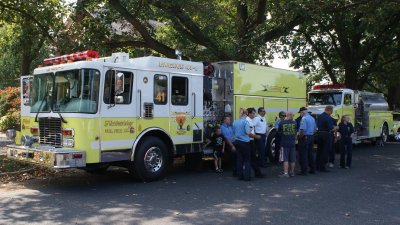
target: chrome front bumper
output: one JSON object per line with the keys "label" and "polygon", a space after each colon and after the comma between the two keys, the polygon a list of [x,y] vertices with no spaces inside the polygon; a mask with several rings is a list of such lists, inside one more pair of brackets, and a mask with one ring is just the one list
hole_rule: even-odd
{"label": "chrome front bumper", "polygon": [[10,158],[22,161],[38,164],[49,167],[56,168],[71,168],[86,167],[86,156],[84,151],[77,151],[69,149],[56,148],[49,146],[31,147],[27,147],[15,145],[7,145],[7,157]]}

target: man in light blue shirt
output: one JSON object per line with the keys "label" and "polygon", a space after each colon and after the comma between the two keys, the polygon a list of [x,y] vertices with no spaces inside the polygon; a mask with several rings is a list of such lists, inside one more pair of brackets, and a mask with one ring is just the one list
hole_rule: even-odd
{"label": "man in light blue shirt", "polygon": [[230,154],[231,161],[232,165],[233,172],[233,176],[237,176],[236,167],[236,149],[234,145],[235,137],[233,128],[231,124],[231,119],[229,116],[225,116],[223,122],[220,127],[221,129],[222,135],[224,136],[226,145],[227,153]]}
{"label": "man in light blue shirt", "polygon": [[236,169],[239,180],[250,181],[251,171],[251,152],[250,139],[249,135],[251,131],[250,126],[246,119],[247,115],[247,109],[240,109],[239,116],[240,114],[240,118],[233,123],[233,128],[235,136],[235,143],[234,143],[236,150],[237,165]]}
{"label": "man in light blue shirt", "polygon": [[[316,131],[316,124],[315,120],[308,112],[306,107],[301,107],[299,111],[301,118],[299,130],[299,140],[298,140],[300,160],[301,172],[297,175],[307,175],[307,173],[314,174],[315,172],[315,160],[313,154],[314,134]],[[309,171],[306,170],[309,168]]]}

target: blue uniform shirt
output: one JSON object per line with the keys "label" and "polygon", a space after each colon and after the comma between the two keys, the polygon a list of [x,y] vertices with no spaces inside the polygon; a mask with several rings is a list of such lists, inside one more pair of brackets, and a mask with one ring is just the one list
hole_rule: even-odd
{"label": "blue uniform shirt", "polygon": [[279,129],[279,125],[281,121],[281,119],[277,119],[279,120],[276,120],[274,127],[277,129]]}
{"label": "blue uniform shirt", "polygon": [[242,117],[235,121],[234,120],[233,127],[233,128],[236,140],[238,140],[244,142],[250,142],[250,138],[248,134],[250,133],[250,126],[246,119]]}
{"label": "blue uniform shirt", "polygon": [[318,115],[317,122],[317,126],[319,131],[326,131],[324,132],[330,131],[332,130],[334,126],[333,121],[331,116],[324,112],[319,116]]}
{"label": "blue uniform shirt", "polygon": [[353,126],[349,121],[346,125],[344,122],[340,122],[342,123],[339,123],[339,130],[338,130],[341,135],[342,135],[342,138],[350,138],[352,133],[354,133],[354,128]]}
{"label": "blue uniform shirt", "polygon": [[316,125],[315,120],[312,116],[307,113],[307,114],[304,115],[301,120],[299,130],[304,130],[304,134],[307,135],[313,135],[316,129]]}
{"label": "blue uniform shirt", "polygon": [[220,125],[222,135],[232,143],[234,142],[235,138],[234,134],[233,127],[224,123],[222,125],[221,123],[221,127]]}

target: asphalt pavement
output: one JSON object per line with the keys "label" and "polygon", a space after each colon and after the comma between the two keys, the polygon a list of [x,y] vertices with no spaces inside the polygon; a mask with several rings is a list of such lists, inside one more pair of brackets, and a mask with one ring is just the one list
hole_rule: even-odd
{"label": "asphalt pavement", "polygon": [[353,168],[348,170],[335,167],[328,173],[288,178],[279,178],[280,166],[273,166],[262,170],[268,177],[260,179],[256,178],[249,182],[239,181],[231,176],[231,172],[227,171],[221,174],[213,172],[211,162],[207,162],[203,171],[199,172],[189,171],[178,165],[170,171],[165,179],[156,182],[144,183],[132,181],[126,171],[122,169],[112,168],[104,174],[98,175],[88,174],[82,171],[75,172],[60,172],[58,176],[41,180],[32,180],[22,183],[0,185],[0,224],[172,224],[286,224],[291,225],[302,224],[306,225],[357,224],[367,225],[371,224],[400,225],[400,144],[393,143],[382,147],[366,145],[355,147],[353,157]]}

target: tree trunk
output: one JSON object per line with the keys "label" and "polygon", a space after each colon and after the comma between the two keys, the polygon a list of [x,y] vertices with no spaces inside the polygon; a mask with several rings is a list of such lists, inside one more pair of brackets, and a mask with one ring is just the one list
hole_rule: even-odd
{"label": "tree trunk", "polygon": [[398,82],[391,83],[391,84],[388,88],[388,92],[387,99],[389,106],[391,110],[400,110],[400,90],[399,85],[400,87],[400,81],[396,81]]}
{"label": "tree trunk", "polygon": [[360,75],[358,73],[358,69],[359,67],[353,63],[349,62],[345,63],[345,86],[348,88],[356,90],[360,90],[363,88],[363,84],[361,84],[359,79]]}
{"label": "tree trunk", "polygon": [[30,73],[30,68],[33,60],[29,51],[27,50],[23,50],[23,51],[21,59],[21,76],[29,75]]}

